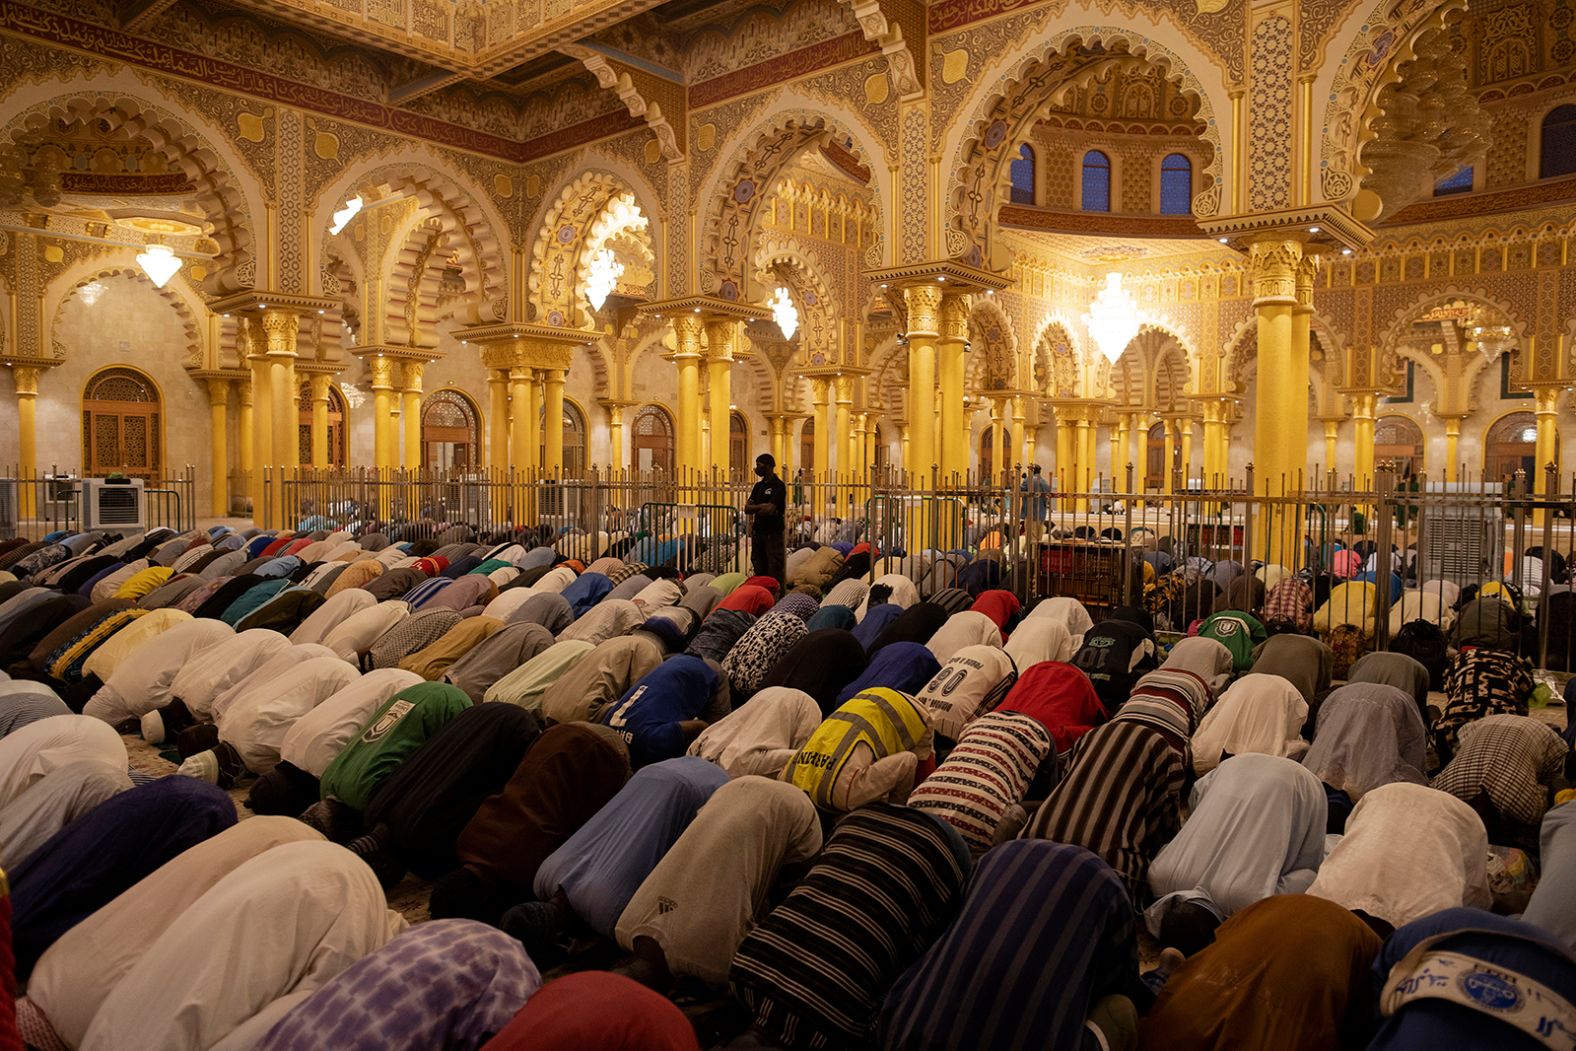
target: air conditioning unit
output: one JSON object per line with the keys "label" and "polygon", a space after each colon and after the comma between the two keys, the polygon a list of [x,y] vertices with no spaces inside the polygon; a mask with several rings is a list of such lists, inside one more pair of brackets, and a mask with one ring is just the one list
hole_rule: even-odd
{"label": "air conditioning unit", "polygon": [[19,525],[18,481],[14,479],[0,479],[0,539],[10,539],[16,537]]}
{"label": "air conditioning unit", "polygon": [[123,482],[110,482],[105,479],[81,479],[81,525],[84,530],[107,529],[130,531],[141,531],[147,529],[145,512],[144,483],[142,479],[133,479]]}
{"label": "air conditioning unit", "polygon": [[1457,505],[1442,502],[1438,505],[1425,504],[1421,518],[1418,571],[1420,580],[1449,580],[1463,587],[1498,577],[1498,569],[1503,563],[1505,540],[1503,515],[1500,508],[1503,486],[1498,483],[1428,483],[1428,493],[1456,493],[1477,495],[1479,499]]}

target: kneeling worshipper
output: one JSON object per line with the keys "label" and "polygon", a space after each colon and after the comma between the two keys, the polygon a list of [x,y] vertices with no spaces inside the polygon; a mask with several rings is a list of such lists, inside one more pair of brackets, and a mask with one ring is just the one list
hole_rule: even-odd
{"label": "kneeling worshipper", "polygon": [[1220,921],[1268,897],[1303,893],[1314,880],[1324,855],[1327,804],[1325,793],[1317,778],[1293,759],[1246,753],[1227,760],[1196,783],[1191,794],[1189,817],[1173,840],[1162,849],[1148,868],[1148,883],[1157,900],[1146,912],[1148,929],[1163,943],[1190,955],[1209,942],[1209,933]]}
{"label": "kneeling worshipper", "polygon": [[395,885],[407,869],[430,881],[455,868],[454,843],[485,799],[502,789],[542,731],[540,721],[530,713],[509,705],[485,704],[461,710],[378,784],[362,815],[367,834],[352,841],[348,846],[371,865],[386,887]]}
{"label": "kneeling worshipper", "polygon": [[964,840],[973,856],[978,857],[991,847],[1016,835],[1029,817],[1022,804],[1042,767],[1055,765],[1055,751],[1049,732],[1033,718],[1015,713],[991,712],[969,723],[945,760],[909,794],[908,804],[953,826]]}
{"label": "kneeling worshipper", "polygon": [[8,874],[12,890],[13,923],[12,932],[18,977],[25,978],[40,955],[64,933],[172,857],[236,824],[235,806],[228,796],[213,786],[179,777],[166,777],[115,795],[85,816],[61,829]]}
{"label": "kneeling worshipper", "polygon": [[437,681],[443,678],[450,668],[473,649],[504,628],[502,620],[478,615],[466,618],[433,643],[403,659],[399,667],[417,674],[427,681]]}
{"label": "kneeling worshipper", "polygon": [[[241,864],[278,845],[304,841],[323,842],[320,834],[293,818],[263,817],[242,821],[180,853],[70,929],[43,953],[28,980],[27,993],[32,1017],[41,1018],[66,1047],[79,1048],[102,1002],[154,941],[196,900]],[[39,1047],[54,1046],[40,1041]]]}
{"label": "kneeling worshipper", "polygon": [[722,660],[721,667],[729,682],[731,697],[740,702],[747,700],[756,692],[779,659],[808,633],[805,620],[790,612],[774,609],[754,624]]}
{"label": "kneeling worshipper", "polygon": [[1194,771],[1202,776],[1227,757],[1248,752],[1299,758],[1308,745],[1299,735],[1308,711],[1308,704],[1292,684],[1279,676],[1250,673],[1235,681],[1204,716],[1193,738]]}
{"label": "kneeling worshipper", "polygon": [[382,890],[366,864],[335,843],[288,842],[249,859],[224,876],[169,923],[100,1003],[79,1051],[120,1051],[129,1045],[175,1051],[254,1047],[281,1017],[353,963],[380,948],[408,925],[402,916],[389,910]]}
{"label": "kneeling worshipper", "polygon": [[[940,664],[944,664],[963,648],[984,645],[999,647],[1003,645],[1000,630],[995,621],[983,613],[973,610],[966,610],[951,615],[945,623],[934,633],[925,646]],[[881,656],[873,655],[873,661]]]}
{"label": "kneeling worshipper", "polygon": [[776,777],[821,724],[822,715],[816,703],[807,693],[786,687],[769,687],[756,693],[748,701],[720,720],[707,726],[690,745],[687,754],[716,763],[730,778],[751,775]]}
{"label": "kneeling worshipper", "polygon": [[731,709],[726,678],[714,662],[686,654],[673,656],[642,676],[624,695],[597,720],[618,732],[628,746],[632,764],[637,768],[647,764],[681,756],[707,724],[722,719]]}
{"label": "kneeling worshipper", "polygon": [[497,925],[506,908],[531,898],[539,866],[612,799],[628,781],[631,772],[626,748],[614,731],[596,724],[576,723],[549,727],[529,750],[500,792],[484,801],[454,843],[458,867],[434,884],[429,910],[434,918],[465,917]]}
{"label": "kneeling worshipper", "polygon": [[637,771],[623,789],[541,864],[534,880],[535,901],[518,905],[505,914],[502,926],[534,952],[547,949],[573,918],[598,936],[612,941],[617,923],[636,891],[677,840],[712,794],[730,781],[727,774],[707,760],[686,756],[649,765]]}
{"label": "kneeling worshipper", "polygon": [[360,588],[353,588],[330,596],[289,633],[289,641],[295,645],[310,643],[321,644],[330,633],[352,615],[377,604],[377,600],[368,592]]}
{"label": "kneeling worshipper", "polygon": [[277,766],[284,737],[297,721],[335,693],[356,681],[360,676],[354,668],[336,658],[327,656],[304,660],[278,676],[252,676],[233,699],[227,698],[216,704],[215,722],[219,742],[212,748],[184,759],[178,773],[229,788],[247,774],[264,775]]}
{"label": "kneeling worshipper", "polygon": [[948,620],[951,614],[965,610],[971,601],[965,592],[957,592],[962,602],[956,609],[945,607],[935,601],[921,602],[905,610],[883,630],[869,647],[871,657],[886,647],[899,642],[910,642],[926,645]]}
{"label": "kneeling worshipper", "polygon": [[1059,620],[1044,617],[1024,619],[1013,629],[1004,646],[1005,654],[1012,659],[1016,668],[1021,672],[1043,661],[1069,661],[1074,653],[1072,638]]}
{"label": "kneeling worshipper", "polygon": [[203,619],[178,624],[148,644],[139,647],[125,658],[83,708],[83,714],[100,719],[113,726],[132,719],[141,720],[146,714],[163,708],[171,699],[171,687],[180,669],[211,646],[220,645],[234,638],[234,630],[222,621]]}
{"label": "kneeling worshipper", "polygon": [[955,742],[970,721],[995,709],[1016,682],[1016,670],[1011,659],[998,645],[968,645],[952,656],[917,694],[915,699],[927,710],[928,718],[938,737]]}
{"label": "kneeling worshipper", "polygon": [[[577,660],[541,692],[540,711],[543,718],[552,722],[600,721],[602,716],[646,675],[662,665],[666,653],[663,643],[652,633],[641,631],[604,641]],[[497,690],[501,695],[513,687],[505,685]]]}
{"label": "kneeling worshipper", "polygon": [[[551,644],[497,680],[485,690],[482,700],[487,703],[500,702],[511,704],[542,715],[543,699],[548,689],[598,648],[583,640],[566,640]],[[647,650],[626,640],[609,640],[626,644],[622,647],[605,645],[604,655],[620,652],[631,660]],[[613,682],[620,673],[615,661],[607,675]],[[566,690],[563,695],[573,703],[578,704],[576,692]]]}
{"label": "kneeling worshipper", "polygon": [[1355,912],[1384,933],[1440,910],[1462,906],[1487,909],[1492,899],[1486,871],[1488,841],[1483,822],[1468,804],[1443,791],[1419,785],[1395,783],[1367,792],[1348,818],[1346,833],[1326,857],[1307,893],[1332,900]]}
{"label": "kneeling worshipper", "polygon": [[481,703],[488,690],[503,677],[553,645],[555,639],[545,628],[534,624],[510,624],[487,638],[455,662],[442,677],[443,681],[460,688],[475,703]]}
{"label": "kneeling worshipper", "polygon": [[750,931],[782,866],[809,861],[822,847],[822,832],[816,809],[804,792],[791,784],[748,775],[718,788],[638,889],[616,924],[617,943],[637,956],[631,975],[660,991],[675,977],[692,977],[711,987],[722,988],[737,948]]}
{"label": "kneeling worshipper", "polygon": [[869,662],[864,649],[848,630],[830,628],[810,632],[784,654],[761,682],[761,689],[778,686],[800,690],[814,699],[823,715],[830,714],[837,706],[837,697],[847,685],[863,673]]}
{"label": "kneeling worshipper", "polygon": [[[222,643],[199,651],[176,673],[170,688],[170,702],[161,712],[157,724],[157,741],[173,738],[196,721],[212,722],[212,708],[216,698],[244,680],[276,656],[292,649],[290,642],[281,634],[267,629],[252,629],[235,635]],[[150,720],[144,719],[144,732],[148,732]]]}
{"label": "kneeling worshipper", "polygon": [[1074,746],[1064,775],[1021,833],[1023,838],[1046,840],[1085,847],[1101,858],[1123,879],[1132,900],[1138,903],[1144,892],[1150,861],[1176,834],[1182,823],[1182,797],[1186,776],[1181,755],[1160,731],[1140,721],[1112,721],[1089,732]]}
{"label": "kneeling worshipper", "polygon": [[747,935],[735,955],[729,973],[729,988],[769,1044],[791,1050],[868,1047],[877,1012],[897,977],[935,940],[960,907],[970,866],[969,855],[957,833],[947,823],[911,807],[874,802],[839,821],[810,870],[782,902]]}
{"label": "kneeling worshipper", "polygon": [[1192,761],[1191,738],[1212,700],[1209,688],[1202,678],[1192,672],[1160,668],[1141,677],[1112,719],[1145,723],[1160,732],[1171,746],[1182,756],[1186,768],[1191,769]]}
{"label": "kneeling worshipper", "polygon": [[1372,789],[1394,782],[1426,784],[1426,731],[1413,699],[1400,688],[1372,683],[1354,683],[1337,688],[1324,700],[1313,742],[1301,762],[1331,790],[1345,795],[1346,800],[1332,800],[1332,827],[1337,803],[1342,811],[1340,824],[1344,824],[1345,810]]}
{"label": "kneeling worshipper", "polygon": [[1209,686],[1212,696],[1218,697],[1233,677],[1234,659],[1230,650],[1215,639],[1192,636],[1180,639],[1171,648],[1161,665],[1161,669],[1189,671],[1197,675]]}
{"label": "kneeling worshipper", "polygon": [[1322,694],[1329,690],[1334,661],[1334,655],[1329,646],[1315,637],[1295,634],[1279,634],[1269,638],[1255,650],[1251,670],[1255,674],[1277,675],[1292,684],[1311,708],[1315,706]]}
{"label": "kneeling worshipper", "polygon": [[1430,726],[1438,759],[1442,763],[1448,763],[1454,753],[1460,728],[1485,717],[1498,714],[1527,715],[1529,700],[1536,684],[1529,661],[1512,653],[1479,648],[1464,650],[1453,660],[1447,672],[1444,686],[1445,704],[1439,716]]}
{"label": "kneeling worshipper", "polygon": [[1550,787],[1563,773],[1570,748],[1553,728],[1527,716],[1491,715],[1460,728],[1455,756],[1434,778],[1433,787],[1451,794],[1471,805],[1484,821],[1491,843],[1530,849],[1535,845],[1539,826],[1548,807]]}
{"label": "kneeling worshipper", "polygon": [[1429,1051],[1440,1048],[1493,1048],[1497,1051],[1531,1051],[1571,1047],[1576,1028],[1576,962],[1569,947],[1530,923],[1468,908],[1451,908],[1408,923],[1388,939],[1372,965],[1373,985],[1378,991],[1378,1030],[1369,1046],[1370,1051]]}
{"label": "kneeling worshipper", "polygon": [[320,778],[332,761],[369,722],[373,714],[398,692],[423,680],[415,674],[401,669],[378,669],[353,680],[297,720],[286,733],[280,748],[280,762],[251,785],[246,802],[253,813],[295,816],[320,799]]}
{"label": "kneeling worshipper", "polygon": [[[1280,1051],[1319,1051],[1362,1047],[1372,1027],[1368,971],[1382,943],[1372,930],[1351,912],[1331,902],[1301,894],[1280,894],[1249,906],[1220,925],[1213,943],[1190,956],[1171,974],[1142,1023],[1140,1047],[1157,1051],[1239,1051],[1252,1048]],[[1448,1040],[1441,1047],[1464,1046]]]}
{"label": "kneeling worshipper", "polygon": [[856,695],[823,720],[779,775],[806,793],[816,806],[829,811],[847,811],[877,800],[904,802],[913,788],[921,761],[932,758],[934,739],[924,712],[911,697],[895,690],[877,687]]}
{"label": "kneeling worshipper", "polygon": [[1083,637],[1093,626],[1092,618],[1081,602],[1074,598],[1062,596],[1042,599],[1029,610],[1025,619],[1049,618],[1060,622],[1064,627],[1073,641],[1074,650],[1081,646]]}
{"label": "kneeling worshipper", "polygon": [[1141,990],[1132,907],[1117,874],[1083,847],[1020,839],[995,848],[982,858],[970,879],[961,910],[941,936],[895,982],[879,1013],[875,1045],[886,1051],[1023,1051],[1085,1047],[1127,1051],[1136,1045],[1137,1017],[1131,997]]}
{"label": "kneeling worshipper", "polygon": [[1397,652],[1377,651],[1363,656],[1353,664],[1348,675],[1347,683],[1374,683],[1393,686],[1403,690],[1416,701],[1421,719],[1427,721],[1427,699],[1430,688],[1430,672],[1424,665],[1409,655]]}
{"label": "kneeling worshipper", "polygon": [[1568,802],[1548,810],[1541,825],[1539,858],[1545,877],[1541,879],[1532,894],[1522,919],[1543,928],[1562,942],[1568,948],[1576,952],[1576,882],[1569,878],[1570,873],[1576,872],[1576,805]]}
{"label": "kneeling worshipper", "polygon": [[483,1047],[485,1051],[700,1051],[694,1029],[681,1010],[666,998],[628,978],[607,972],[589,971],[567,975],[550,982],[533,995],[508,1025]]}
{"label": "kneeling worshipper", "polygon": [[542,984],[538,969],[517,941],[494,928],[468,919],[428,921],[403,932],[375,951],[353,963],[292,1008],[254,1045],[255,1051],[434,1051],[476,1051],[505,1026]]}
{"label": "kneeling worshipper", "polygon": [[50,716],[30,723],[0,739],[0,812],[4,810],[49,773],[66,765],[85,761],[98,764],[113,772],[125,773],[129,765],[125,744],[120,735],[102,721],[81,715],[66,714]]}
{"label": "kneeling worshipper", "polygon": [[0,740],[30,724],[49,717],[72,714],[70,709],[51,688],[44,684],[27,680],[0,678]]}
{"label": "kneeling worshipper", "polygon": [[131,788],[131,781],[126,770],[112,768],[99,762],[83,760],[57,767],[35,782],[17,798],[0,810],[0,868],[13,872],[42,845],[63,828],[117,794]]}
{"label": "kneeling worshipper", "polygon": [[940,663],[927,648],[916,643],[899,642],[891,644],[872,654],[870,661],[858,677],[843,688],[838,697],[839,704],[870,688],[883,687],[911,696],[919,692],[940,669]]}
{"label": "kneeling worshipper", "polygon": [[756,621],[756,615],[744,611],[720,608],[708,616],[690,641],[684,653],[720,663]]}
{"label": "kneeling worshipper", "polygon": [[363,813],[381,783],[458,713],[472,706],[468,698],[452,686],[423,682],[399,691],[372,716],[360,732],[326,768],[321,780],[319,801],[301,815],[334,842],[348,842],[359,830]]}
{"label": "kneeling worshipper", "polygon": [[597,645],[626,634],[641,624],[646,618],[646,612],[632,600],[618,599],[604,601],[588,610],[559,634],[559,639],[578,639]]}
{"label": "kneeling worshipper", "polygon": [[1083,672],[1069,664],[1048,661],[1035,665],[1022,674],[996,710],[1027,715],[1039,722],[1051,733],[1058,755],[1066,755],[1078,739],[1108,718],[1108,714],[1088,678]]}
{"label": "kneeling worshipper", "polygon": [[1087,675],[1106,709],[1113,712],[1127,699],[1136,680],[1157,666],[1156,651],[1152,631],[1136,618],[1148,618],[1140,611],[1122,608],[1086,633],[1083,642],[1069,662]]}

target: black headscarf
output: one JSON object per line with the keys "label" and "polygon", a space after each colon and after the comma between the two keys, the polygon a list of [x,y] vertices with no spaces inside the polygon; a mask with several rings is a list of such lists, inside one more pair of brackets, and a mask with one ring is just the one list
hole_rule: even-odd
{"label": "black headscarf", "polygon": [[877,637],[869,651],[872,657],[885,646],[898,642],[913,642],[925,645],[946,621],[949,615],[945,607],[933,602],[920,602],[906,610]]}
{"label": "black headscarf", "polygon": [[864,671],[868,662],[864,649],[852,632],[840,629],[824,629],[808,633],[779,658],[759,687],[783,686],[802,691],[813,698],[824,714],[836,709],[838,694]]}

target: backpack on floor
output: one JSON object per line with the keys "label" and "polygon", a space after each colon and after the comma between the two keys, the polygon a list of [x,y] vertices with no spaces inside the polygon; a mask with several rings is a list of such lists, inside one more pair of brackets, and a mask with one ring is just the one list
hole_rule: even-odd
{"label": "backpack on floor", "polygon": [[1445,672],[1448,664],[1448,650],[1446,638],[1439,626],[1430,621],[1419,619],[1406,623],[1391,641],[1389,647],[1392,652],[1402,653],[1415,659],[1429,670],[1431,690],[1442,691]]}

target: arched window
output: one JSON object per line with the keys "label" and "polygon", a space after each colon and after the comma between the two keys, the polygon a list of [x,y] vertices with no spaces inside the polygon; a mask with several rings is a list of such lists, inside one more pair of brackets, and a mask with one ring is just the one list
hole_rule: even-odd
{"label": "arched window", "polygon": [[1084,155],[1082,170],[1082,183],[1081,206],[1084,211],[1110,212],[1111,208],[1111,166],[1109,158],[1103,151],[1092,150]]}
{"label": "arched window", "polygon": [[735,410],[730,415],[730,463],[733,475],[738,478],[749,478],[753,471],[753,462],[750,456],[749,429],[747,420],[743,413]]}
{"label": "arched window", "polygon": [[1157,422],[1149,428],[1146,438],[1146,467],[1144,485],[1145,490],[1159,490],[1164,488],[1164,478],[1167,467],[1165,461],[1165,422]]}
{"label": "arched window", "polygon": [[1434,190],[1434,197],[1441,197],[1471,192],[1473,188],[1474,169],[1471,165],[1436,183]]}
{"label": "arched window", "polygon": [[470,399],[459,391],[445,389],[436,391],[424,401],[421,413],[421,430],[423,465],[437,470],[470,469],[480,467],[480,414]]}
{"label": "arched window", "polygon": [[159,477],[161,465],[161,400],[154,382],[145,374],[132,368],[116,367],[103,370],[91,376],[84,388],[82,403],[82,460],[85,476],[103,476],[115,472],[146,479]]}
{"label": "arched window", "polygon": [[674,468],[674,426],[672,418],[663,407],[655,405],[645,405],[638,411],[633,421],[631,446],[633,471],[642,472],[656,471],[671,474]]}
{"label": "arched window", "polygon": [[994,448],[996,425],[992,424],[985,427],[981,432],[978,456],[979,476],[983,485],[1000,485],[1002,480],[999,474],[1002,469],[1011,467],[1014,456],[1013,436],[1009,427],[1003,427],[1003,439],[1004,467],[999,467],[995,462],[995,452]]}
{"label": "arched window", "polygon": [[1383,416],[1376,422],[1374,434],[1374,463],[1379,466],[1388,466],[1398,477],[1423,474],[1424,468],[1425,450],[1423,435],[1418,425],[1409,418],[1401,416]]}
{"label": "arched window", "polygon": [[1540,166],[1540,178],[1548,178],[1576,173],[1576,104],[1567,104],[1556,107],[1545,117],[1542,126]]}
{"label": "arched window", "polygon": [[1034,151],[1030,145],[1026,143],[1021,145],[1017,157],[1010,162],[1010,174],[1011,188],[1010,199],[1012,203],[1032,205],[1036,203],[1036,159]]}
{"label": "arched window", "polygon": [[1540,469],[1536,462],[1536,419],[1532,412],[1514,412],[1500,418],[1489,428],[1484,445],[1484,468],[1487,482],[1511,482],[1517,471],[1525,471],[1525,486],[1532,486]]}
{"label": "arched window", "polygon": [[[583,473],[587,462],[586,449],[586,439],[587,429],[583,415],[575,404],[565,398],[563,405],[563,468],[565,476],[577,476]],[[545,406],[538,411],[543,431],[538,435],[539,465],[545,467]]]}
{"label": "arched window", "polygon": [[1160,213],[1166,215],[1191,215],[1192,185],[1192,164],[1187,156],[1174,152],[1162,160],[1160,183]]}
{"label": "arched window", "polygon": [[800,447],[799,468],[807,473],[813,472],[815,463],[814,458],[814,445],[815,421],[813,417],[804,420],[800,435]]}
{"label": "arched window", "polygon": [[[329,466],[345,467],[347,463],[346,450],[346,424],[348,413],[344,397],[336,386],[330,385],[328,389],[327,462]],[[310,383],[301,383],[298,401],[298,462],[303,465],[312,464],[311,436],[312,410]]]}

